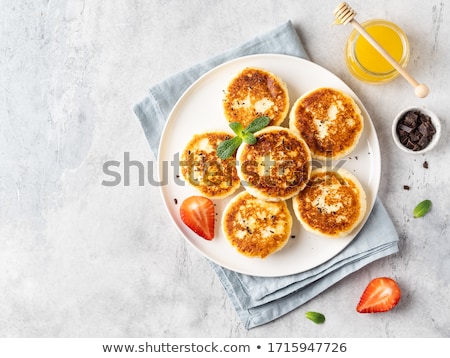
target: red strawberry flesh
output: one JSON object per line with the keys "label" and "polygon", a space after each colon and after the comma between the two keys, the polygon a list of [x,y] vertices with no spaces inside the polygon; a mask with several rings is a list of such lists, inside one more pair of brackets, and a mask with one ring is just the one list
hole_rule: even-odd
{"label": "red strawberry flesh", "polygon": [[372,313],[389,311],[397,305],[401,297],[401,291],[395,280],[387,277],[380,277],[372,280],[365,289],[356,308],[357,312],[362,313]]}
{"label": "red strawberry flesh", "polygon": [[191,196],[184,200],[180,207],[180,216],[183,222],[194,232],[198,235],[207,240],[212,240],[214,237],[214,232],[215,214],[214,203],[208,198],[200,196]]}

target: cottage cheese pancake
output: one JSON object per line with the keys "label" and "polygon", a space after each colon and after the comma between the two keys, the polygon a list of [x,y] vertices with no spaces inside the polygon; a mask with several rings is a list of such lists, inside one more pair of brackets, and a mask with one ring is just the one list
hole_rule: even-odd
{"label": "cottage cheese pancake", "polygon": [[306,188],[293,198],[293,207],[295,215],[306,230],[319,235],[334,238],[342,237],[351,233],[356,226],[362,221],[367,209],[366,198],[365,192],[356,177],[346,170],[341,168],[337,171],[332,171],[324,169],[316,169],[312,171],[310,180]]}
{"label": "cottage cheese pancake", "polygon": [[239,122],[245,127],[252,122],[255,118],[263,115],[268,116],[271,120],[269,125],[280,125],[288,114],[290,105],[287,87],[283,80],[274,74],[263,69],[248,67],[234,77],[230,82],[226,91],[223,103],[225,116],[229,122]]}
{"label": "cottage cheese pancake", "polygon": [[230,139],[231,135],[225,132],[217,131],[210,131],[194,135],[181,153],[180,158],[180,169],[183,179],[205,196],[209,198],[223,198],[228,196],[235,192],[240,185],[240,180],[237,174],[235,156],[223,160],[218,157],[216,152],[218,144],[225,140]]}
{"label": "cottage cheese pancake", "polygon": [[286,204],[284,201],[276,202],[268,202],[256,198],[247,192],[243,191],[230,201],[226,207],[222,219],[222,228],[225,236],[231,244],[240,253],[246,256],[264,258],[283,248],[289,239],[292,225],[292,217]]}
{"label": "cottage cheese pancake", "polygon": [[270,201],[278,201],[288,199],[298,194],[305,186],[309,178],[311,171],[311,155],[308,147],[305,142],[297,134],[286,128],[271,126],[263,129],[255,133],[257,140],[255,145],[242,144],[237,151],[236,157],[238,164],[238,174],[248,192],[259,199]]}
{"label": "cottage cheese pancake", "polygon": [[345,93],[339,90],[331,88],[319,88],[305,94],[296,100],[289,115],[289,128],[298,132],[307,143],[310,148],[313,158],[322,160],[327,159],[337,159],[351,152],[356,146],[358,142],[364,126],[364,122],[360,109],[353,99]]}

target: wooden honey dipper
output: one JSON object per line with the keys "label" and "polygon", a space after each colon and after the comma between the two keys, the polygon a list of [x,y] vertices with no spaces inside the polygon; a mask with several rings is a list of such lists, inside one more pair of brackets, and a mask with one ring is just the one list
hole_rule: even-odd
{"label": "wooden honey dipper", "polygon": [[336,22],[344,25],[351,23],[356,30],[389,62],[415,89],[415,93],[417,97],[424,98],[429,94],[429,90],[428,86],[424,84],[420,84],[391,56],[355,19],[356,13],[346,2],[342,2],[334,11],[334,15],[337,21]]}

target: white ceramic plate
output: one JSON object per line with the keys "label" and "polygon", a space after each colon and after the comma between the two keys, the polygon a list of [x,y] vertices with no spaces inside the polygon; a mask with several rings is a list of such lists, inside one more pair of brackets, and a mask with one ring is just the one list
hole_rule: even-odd
{"label": "white ceramic plate", "polygon": [[[380,178],[380,155],[378,139],[372,122],[369,115],[361,102],[350,88],[334,74],[314,63],[295,57],[283,55],[264,54],[242,57],[223,64],[213,69],[197,80],[180,98],[170,115],[162,135],[159,153],[159,177],[163,184],[161,188],[163,200],[173,222],[187,241],[204,256],[223,267],[245,274],[269,277],[288,275],[305,271],[315,267],[334,257],[352,241],[364,224],[374,204],[378,190]],[[195,189],[183,183],[179,177],[179,168],[176,163],[180,153],[192,135],[211,129],[219,129],[231,131],[223,114],[222,102],[225,90],[231,78],[247,66],[254,66],[266,69],[281,77],[287,83],[291,104],[301,95],[310,90],[324,86],[337,88],[351,95],[360,107],[365,120],[363,133],[357,146],[350,155],[331,164],[335,167],[343,167],[351,171],[360,181],[366,192],[368,205],[366,216],[361,224],[348,237],[336,239],[327,239],[308,233],[303,229],[293,214],[293,236],[282,250],[264,259],[246,257],[240,254],[228,243],[221,230],[220,221],[223,209],[230,198],[215,201],[217,215],[215,237],[212,241],[207,241],[198,236],[185,226],[179,215],[179,206],[184,199],[190,196],[199,194]]]}

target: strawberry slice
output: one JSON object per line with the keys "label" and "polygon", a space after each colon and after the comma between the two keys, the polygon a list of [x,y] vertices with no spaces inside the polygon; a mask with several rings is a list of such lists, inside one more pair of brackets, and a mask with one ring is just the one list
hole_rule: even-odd
{"label": "strawberry slice", "polygon": [[180,216],[183,222],[194,232],[206,240],[212,240],[214,236],[215,213],[214,204],[210,199],[200,196],[191,196],[184,200],[180,207]]}
{"label": "strawberry slice", "polygon": [[362,313],[372,313],[389,311],[397,305],[401,297],[401,291],[397,283],[393,279],[386,277],[380,277],[372,280],[365,289],[356,308],[357,312]]}

